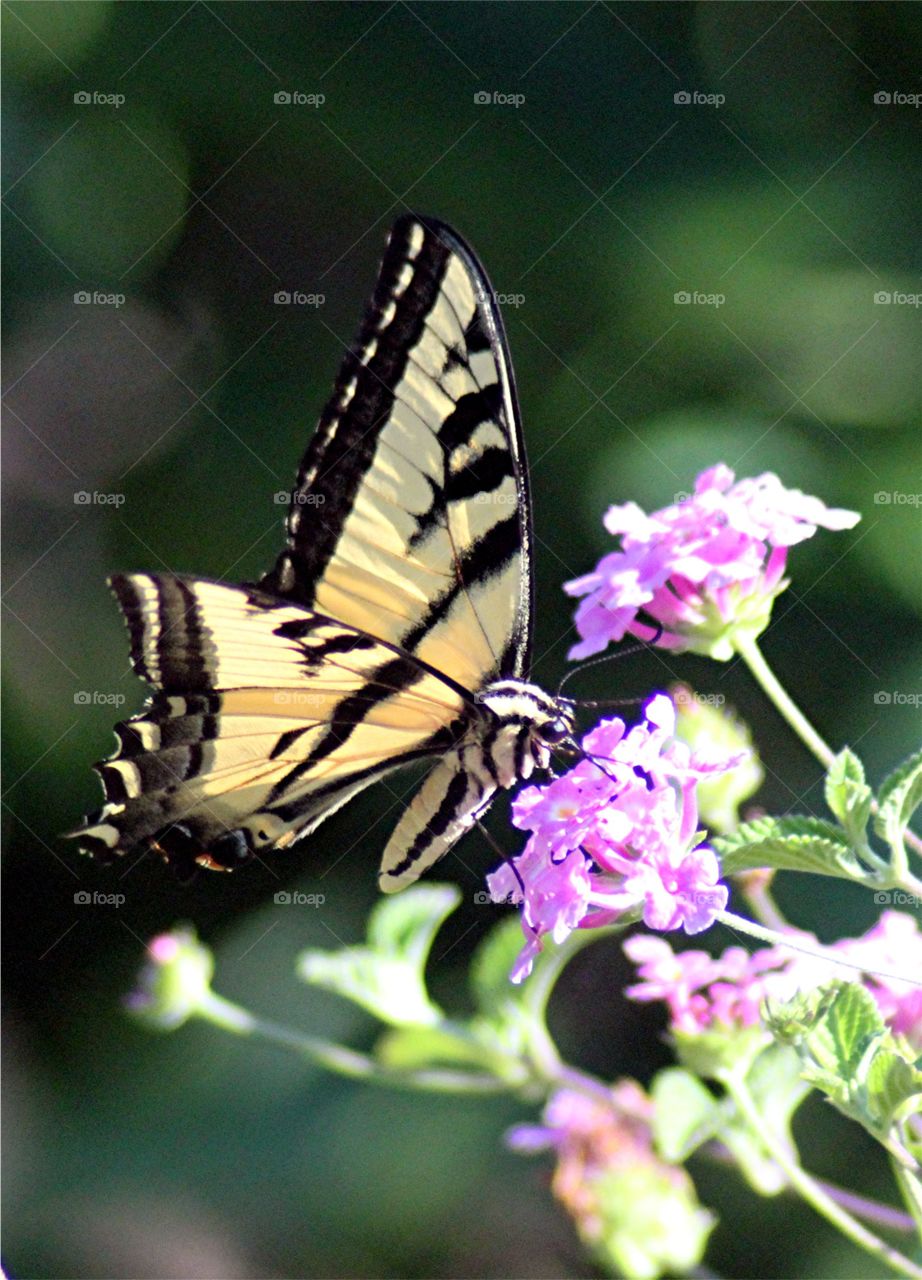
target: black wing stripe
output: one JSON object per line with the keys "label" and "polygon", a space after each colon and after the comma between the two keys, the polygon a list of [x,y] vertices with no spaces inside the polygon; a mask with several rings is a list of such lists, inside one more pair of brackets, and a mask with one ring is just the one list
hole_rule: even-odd
{"label": "black wing stripe", "polygon": [[445,419],[438,433],[438,439],[445,447],[449,455],[460,445],[467,444],[478,427],[487,421],[496,420],[500,412],[501,404],[501,395],[499,385],[493,382],[476,392],[470,392],[462,396],[457,402],[455,410]]}
{"label": "black wing stripe", "polygon": [[422,856],[434,841],[446,831],[457,814],[466,796],[471,775],[459,764],[458,771],[452,779],[439,805],[425,826],[416,837],[399,863],[388,869],[385,875],[392,878],[398,877],[408,872]]}
{"label": "black wing stripe", "polygon": [[[398,289],[402,272],[408,265],[408,226],[401,236],[397,226],[387,248],[369,316],[341,368],[333,398],[308,449],[299,475],[296,494],[309,486],[311,494],[323,498],[318,518],[312,524],[310,542],[298,541],[299,556],[292,561],[303,604],[313,603],[314,587],[334,553],[343,523],[351,510],[362,480],[372,465],[379,429],[387,422],[394,405],[394,390],[404,375],[410,350],[419,340],[443,276],[450,252],[435,238],[427,237],[417,257],[411,261],[412,279],[396,300],[394,315],[383,330],[379,329],[380,317]],[[378,343],[371,359],[363,362],[363,352],[372,340]],[[344,404],[345,393],[354,384],[348,403]]]}
{"label": "black wing stripe", "polygon": [[458,579],[429,609],[405,639],[405,647],[411,651],[419,641],[439,621],[447,616],[461,592],[500,571],[519,548],[519,528],[517,515],[512,515],[494,525],[481,539],[470,548],[460,561]]}
{"label": "black wing stripe", "polygon": [[393,771],[417,760],[429,758],[450,748],[455,738],[444,731],[419,748],[402,755],[398,763],[391,761],[375,764],[356,771],[345,780],[341,779],[311,788],[310,792],[293,800],[266,806],[267,811],[282,821],[288,823],[295,822],[311,811],[323,805],[325,800],[334,800],[339,792],[351,791],[354,786],[362,787]]}
{"label": "black wing stripe", "polygon": [[397,658],[384,665],[357,694],[344,698],[337,708],[335,715],[324,736],[311,753],[288,772],[274,787],[268,798],[270,805],[284,794],[285,790],[315,767],[317,763],[345,744],[374,707],[414,683],[419,678],[419,667],[407,659]]}

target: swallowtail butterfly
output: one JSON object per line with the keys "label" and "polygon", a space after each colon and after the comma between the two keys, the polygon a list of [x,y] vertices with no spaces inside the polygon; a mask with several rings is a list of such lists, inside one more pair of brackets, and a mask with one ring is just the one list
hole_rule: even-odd
{"label": "swallowtail butterfly", "polygon": [[444,223],[408,215],[394,223],[367,315],[304,457],[288,509],[287,544],[271,570],[254,585],[236,585],[165,573],[115,575],[110,582],[128,625],[133,668],[155,691],[143,713],[115,727],[120,746],[113,757],[97,766],[106,796],[104,808],[74,833],[84,851],[106,860],[151,849],[186,875],[197,866],[230,871],[264,850],[289,847],[366,786],[410,761],[432,760],[432,766],[384,849],[379,880],[385,893],[405,887],[446,853],[485,812],[496,792],[548,765],[551,747],[570,738],[573,706],[527,682],[532,640],[531,514],[527,473],[511,364],[498,307],[482,266],[464,241]]}

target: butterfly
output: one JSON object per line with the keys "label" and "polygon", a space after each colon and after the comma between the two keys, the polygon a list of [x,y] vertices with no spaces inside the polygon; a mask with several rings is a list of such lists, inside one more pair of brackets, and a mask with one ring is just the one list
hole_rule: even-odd
{"label": "butterfly", "polygon": [[150,849],[185,877],[198,867],[232,871],[266,849],[286,849],[371,783],[413,760],[433,763],[382,852],[379,883],[384,893],[402,889],[438,860],[484,815],[496,792],[548,767],[552,748],[571,739],[574,706],[527,681],[532,647],[532,528],[528,478],[513,376],[499,308],[481,263],[459,235],[443,222],[405,214],[392,227],[368,311],[302,462],[287,512],[287,545],[258,583],[237,585],[160,572],[117,575],[109,581],[127,623],[133,668],[155,691],[142,713],[116,726],[117,754],[96,766],[106,795],[103,809],[72,834],[85,852],[106,861]]}

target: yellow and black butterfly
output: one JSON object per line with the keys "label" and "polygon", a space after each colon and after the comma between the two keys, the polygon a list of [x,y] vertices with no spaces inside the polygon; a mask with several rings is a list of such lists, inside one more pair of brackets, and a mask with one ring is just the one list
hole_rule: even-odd
{"label": "yellow and black butterfly", "polygon": [[98,766],[107,803],[74,834],[84,851],[107,860],[151,848],[184,874],[199,866],[230,871],[264,849],[289,847],[364,787],[411,760],[435,760],[385,848],[379,878],[382,891],[395,891],[411,883],[484,814],[495,792],[547,765],[551,748],[572,734],[572,705],[527,683],[532,635],[531,509],[515,387],[500,314],[483,268],[463,240],[444,223],[407,214],[391,230],[372,301],[303,461],[290,501],[286,545],[272,569],[255,585],[233,585],[163,573],[116,575],[110,583],[127,621],[134,670],[156,690],[144,713],[116,727],[117,754]]}

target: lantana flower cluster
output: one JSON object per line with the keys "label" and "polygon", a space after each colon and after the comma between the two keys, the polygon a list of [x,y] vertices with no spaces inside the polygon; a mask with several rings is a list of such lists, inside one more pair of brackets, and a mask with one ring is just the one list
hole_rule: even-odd
{"label": "lantana flower cluster", "polygon": [[637,966],[641,981],[625,989],[628,997],[641,1002],[664,1001],[669,1009],[671,1030],[694,1036],[721,1026],[728,1029],[751,1028],[760,1022],[760,1009],[764,1000],[784,1001],[842,976],[844,970],[835,962],[841,958],[869,970],[864,981],[890,1028],[922,1050],[922,988],[909,982],[880,975],[900,969],[908,973],[922,973],[922,933],[915,918],[891,909],[862,937],[842,939],[822,948],[813,936],[791,930],[791,941],[825,952],[827,961],[781,946],[748,952],[742,947],[731,947],[715,958],[701,950],[674,951],[666,938],[637,934],[624,943],[624,951]]}
{"label": "lantana flower cluster", "polygon": [[728,890],[720,883],[716,853],[700,838],[695,790],[699,780],[734,768],[744,758],[742,753],[716,760],[694,753],[675,737],[675,709],[668,696],[656,695],[646,707],[644,720],[628,731],[620,718],[605,720],[581,739],[582,757],[572,769],[547,784],[527,787],[513,803],[513,823],[530,834],[522,854],[487,877],[493,900],[522,904],[522,926],[527,940],[511,976],[515,982],[527,976],[547,934],[560,943],[573,929],[605,925],[636,909],[650,929],[698,932],[708,927],[727,904]]}
{"label": "lantana flower cluster", "polygon": [[698,1259],[716,1219],[697,1202],[693,1183],[684,1168],[667,1163],[656,1153],[652,1128],[654,1102],[634,1080],[623,1079],[598,1098],[568,1087],[557,1090],[546,1104],[542,1125],[516,1125],[506,1138],[512,1149],[529,1154],[551,1149],[557,1157],[551,1189],[573,1218],[584,1241],[617,1273],[638,1276],[685,1272]]}
{"label": "lantana flower cluster", "polygon": [[784,578],[788,548],[812,536],[819,526],[836,531],[853,527],[861,517],[856,512],[827,508],[819,498],[786,488],[773,472],[735,482],[734,472],[720,463],[699,474],[693,494],[648,516],[635,502],[610,507],[603,521],[608,531],[621,539],[621,548],[605,555],[593,571],[564,585],[568,594],[582,598],[574,618],[581,640],[570,650],[570,659],[581,659],[597,653],[629,633],[672,650],[699,652],[723,661],[732,657],[741,638],[755,639],[768,625],[773,599],[788,585]]}

